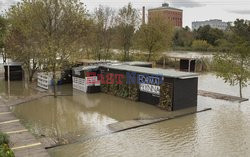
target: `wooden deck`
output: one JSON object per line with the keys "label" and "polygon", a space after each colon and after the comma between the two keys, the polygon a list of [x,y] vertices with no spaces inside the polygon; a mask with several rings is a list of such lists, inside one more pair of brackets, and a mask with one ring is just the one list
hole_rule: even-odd
{"label": "wooden deck", "polygon": [[37,94],[23,98],[15,99],[8,101],[6,101],[4,102],[5,106],[13,106],[18,105],[24,103],[25,103],[39,99],[45,97],[50,96],[50,94],[48,93],[39,93]]}
{"label": "wooden deck", "polygon": [[183,114],[178,114],[170,116],[163,117],[150,119],[132,120],[131,120],[109,124],[108,127],[112,132],[113,133],[124,131],[141,127],[153,124],[158,123],[169,120],[177,118],[183,117],[194,114],[211,110],[211,108],[207,108],[202,110],[197,111],[182,113]]}
{"label": "wooden deck", "polygon": [[246,98],[242,98],[235,96],[233,96],[224,94],[213,92],[201,90],[199,90],[198,93],[198,95],[206,97],[210,97],[215,99],[219,99],[228,101],[237,102],[241,103],[242,102],[250,100]]}
{"label": "wooden deck", "polygon": [[15,157],[49,157],[49,155],[42,144],[24,127],[14,115],[14,114],[10,112],[10,108],[8,107],[15,105],[40,98],[46,96],[46,94],[39,94],[41,95],[37,95],[30,97],[25,98],[23,99],[15,100],[9,101],[11,102],[1,100],[0,103],[0,131],[5,133],[9,135],[10,139],[10,146],[13,151],[14,151],[15,155]]}

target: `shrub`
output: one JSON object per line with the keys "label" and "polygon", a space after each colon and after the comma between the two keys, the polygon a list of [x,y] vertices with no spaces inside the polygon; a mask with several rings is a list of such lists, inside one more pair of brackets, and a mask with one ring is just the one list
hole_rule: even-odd
{"label": "shrub", "polygon": [[0,145],[7,144],[9,143],[9,139],[8,135],[4,134],[5,133],[0,132]]}
{"label": "shrub", "polygon": [[208,41],[203,40],[194,40],[192,44],[192,49],[196,51],[207,51],[209,47],[210,49],[211,47],[212,46],[208,43],[206,42]]}
{"label": "shrub", "polygon": [[7,144],[2,144],[0,147],[0,157],[14,157],[14,153],[13,152],[9,147]]}
{"label": "shrub", "polygon": [[9,145],[9,136],[1,132],[0,133],[0,157],[14,157],[14,154],[12,150],[10,149],[8,143]]}

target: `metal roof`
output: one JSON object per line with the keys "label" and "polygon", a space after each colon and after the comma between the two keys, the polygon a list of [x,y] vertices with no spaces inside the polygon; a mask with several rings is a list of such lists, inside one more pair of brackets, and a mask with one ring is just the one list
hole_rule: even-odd
{"label": "metal roof", "polygon": [[98,70],[99,66],[81,66],[73,68],[72,67],[73,71],[77,72],[75,71],[81,71],[94,70]]}
{"label": "metal roof", "polygon": [[193,78],[198,77],[198,75],[197,73],[183,72],[171,69],[167,69],[151,68],[140,67],[127,65],[104,65],[101,67],[110,68],[108,69],[113,69],[131,72],[142,73],[156,75],[161,75],[165,77],[175,78],[184,79],[189,78]]}
{"label": "metal roof", "polygon": [[183,52],[181,51],[171,51],[173,52],[168,52],[164,53],[166,57],[180,59],[185,59],[194,60],[206,58],[208,59],[212,59],[213,55],[212,53],[195,52],[187,51]]}
{"label": "metal roof", "polygon": [[122,64],[129,65],[152,65],[152,63],[150,62],[143,62],[137,61],[133,61],[131,62],[125,62]]}

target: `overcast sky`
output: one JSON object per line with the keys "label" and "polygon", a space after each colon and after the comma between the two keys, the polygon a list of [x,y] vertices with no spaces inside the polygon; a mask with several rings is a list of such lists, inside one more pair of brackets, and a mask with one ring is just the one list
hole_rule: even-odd
{"label": "overcast sky", "polygon": [[[192,21],[196,21],[212,19],[221,19],[224,21],[233,21],[238,18],[241,18],[250,20],[250,0],[83,0],[87,7],[88,11],[93,11],[94,8],[100,6],[98,5],[103,5],[115,8],[117,9],[125,5],[130,1],[138,10],[142,10],[142,6],[146,6],[146,9],[162,6],[160,5],[164,2],[170,3],[170,6],[179,8],[183,9],[184,15],[184,26],[191,26]],[[3,10],[7,8],[12,4],[15,4],[18,0],[0,0],[0,10],[4,11]]]}

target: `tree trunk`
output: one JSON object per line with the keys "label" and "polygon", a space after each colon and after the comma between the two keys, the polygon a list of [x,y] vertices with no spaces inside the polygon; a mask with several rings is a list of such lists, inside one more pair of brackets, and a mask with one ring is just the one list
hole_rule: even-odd
{"label": "tree trunk", "polygon": [[56,75],[55,66],[53,69],[53,89],[55,99],[57,96],[57,88],[56,90],[57,84],[56,79]]}
{"label": "tree trunk", "polygon": [[149,52],[147,61],[150,62],[151,56],[151,52],[152,54],[151,49]]}
{"label": "tree trunk", "polygon": [[239,86],[240,98],[242,98],[242,82],[243,81],[239,80]]}
{"label": "tree trunk", "polygon": [[99,54],[98,57],[99,62],[101,59],[101,52],[97,53]]}
{"label": "tree trunk", "polygon": [[124,51],[124,57],[123,61],[126,61],[127,59],[127,53],[128,52]]}
{"label": "tree trunk", "polygon": [[31,70],[31,73],[29,77],[29,82],[32,82],[34,74],[35,74],[35,71],[33,70]]}
{"label": "tree trunk", "polygon": [[4,51],[3,49],[2,51],[2,55],[3,63],[7,63],[6,62],[7,57],[5,52]]}
{"label": "tree trunk", "polygon": [[244,62],[243,64],[244,61],[242,60],[244,60],[241,56],[241,76],[239,80],[239,86],[240,90],[239,88],[240,92],[239,90],[240,94],[240,98],[242,98],[242,78],[243,72],[244,66],[243,68]]}

